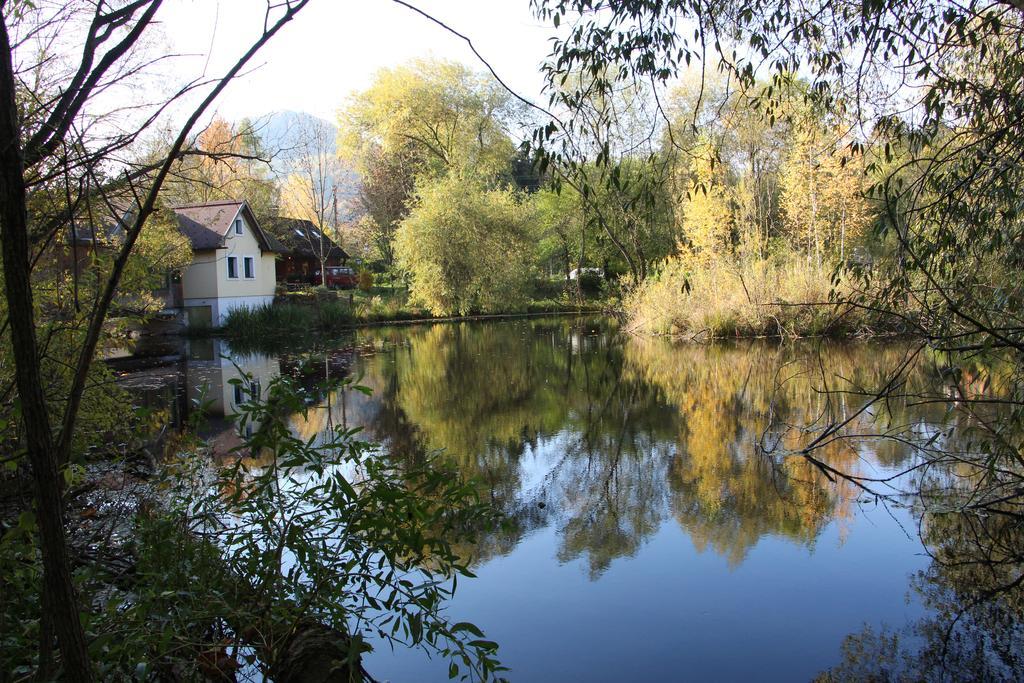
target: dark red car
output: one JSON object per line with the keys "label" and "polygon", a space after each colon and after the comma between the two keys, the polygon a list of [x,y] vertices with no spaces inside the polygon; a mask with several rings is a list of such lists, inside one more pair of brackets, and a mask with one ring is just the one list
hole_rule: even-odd
{"label": "dark red car", "polygon": [[353,268],[341,266],[328,266],[326,269],[326,282],[322,281],[319,271],[314,275],[314,283],[318,285],[322,283],[328,288],[333,289],[352,289],[356,287],[358,282],[357,275]]}

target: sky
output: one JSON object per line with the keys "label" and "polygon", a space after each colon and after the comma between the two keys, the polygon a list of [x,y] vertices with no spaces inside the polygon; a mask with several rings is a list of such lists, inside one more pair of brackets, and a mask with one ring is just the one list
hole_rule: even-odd
{"label": "sky", "polygon": [[[217,113],[231,121],[284,110],[305,111],[332,121],[348,95],[369,86],[377,70],[418,57],[433,57],[460,61],[476,69],[485,69],[462,40],[392,0],[313,0],[256,55],[248,74],[229,85],[216,104]],[[416,6],[472,39],[477,48],[509,86],[533,101],[540,101],[542,79],[538,67],[550,50],[548,40],[553,31],[531,16],[529,0],[412,0]],[[176,69],[189,74],[205,70],[207,77],[219,74],[227,69],[261,32],[265,0],[170,0],[158,13],[170,51],[188,55],[176,61]]]}

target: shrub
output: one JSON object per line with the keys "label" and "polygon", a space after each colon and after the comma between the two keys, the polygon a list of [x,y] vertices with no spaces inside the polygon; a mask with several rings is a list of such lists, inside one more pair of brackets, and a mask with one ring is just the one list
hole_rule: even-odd
{"label": "shrub", "polygon": [[[359,439],[358,431],[327,423],[315,439],[297,439],[291,428],[292,415],[308,416],[311,398],[346,388],[369,392],[344,380],[330,382],[310,392],[292,378],[278,376],[266,387],[264,400],[257,396],[243,405],[238,417],[239,445],[221,462],[186,451],[162,461],[157,479],[99,514],[112,516],[106,523],[132,530],[129,538],[108,541],[102,560],[91,559],[74,577],[80,593],[98,680],[234,680],[235,669],[245,665],[247,678],[283,680],[296,662],[333,680],[373,680],[360,666],[361,655],[372,649],[367,633],[383,646],[410,645],[446,659],[453,674],[486,682],[501,672],[496,646],[472,623],[451,621],[445,609],[460,579],[472,576],[464,550],[498,521],[490,505],[478,499],[477,487],[441,458],[431,455],[414,464],[369,456],[376,447]],[[0,586],[5,601],[0,614],[5,680],[33,680],[40,634],[39,584],[43,580],[37,525],[27,511],[0,533]],[[310,652],[328,660],[307,667]],[[251,376],[231,381],[248,387]]]}
{"label": "shrub", "polygon": [[786,253],[770,259],[731,259],[721,256],[699,257],[686,253],[669,259],[660,271],[632,291],[624,303],[630,329],[647,333],[713,337],[736,336],[802,336],[855,331],[871,323],[861,311],[851,309],[841,303],[844,285],[840,284],[840,296],[832,303],[832,270],[809,263],[803,256]]}
{"label": "shrub", "polygon": [[439,180],[418,184],[416,200],[410,212],[396,232],[395,251],[398,264],[411,275],[411,299],[424,305],[438,316],[514,309],[524,304],[532,273],[533,245],[531,235],[533,220],[532,210],[512,191],[489,189],[478,179],[455,173]]}
{"label": "shrub", "polygon": [[241,307],[230,310],[223,326],[225,332],[231,336],[258,336],[273,330],[310,328],[312,322],[311,307],[293,304],[270,304],[256,307]]}
{"label": "shrub", "polygon": [[591,272],[582,272],[578,278],[578,283],[580,290],[585,297],[595,297],[600,295],[604,287],[604,279],[600,274]]}
{"label": "shrub", "polygon": [[[186,476],[172,472],[170,500],[177,514],[191,516],[196,536],[223,553],[227,566],[241,568],[244,577],[259,580],[254,591],[248,580],[241,583],[245,608],[256,595],[260,604],[277,606],[255,621],[256,633],[295,627],[295,620],[288,620],[290,604],[344,631],[353,626],[346,645],[355,656],[372,648],[363,635],[371,633],[387,645],[403,642],[450,660],[450,670],[477,680],[489,680],[502,669],[495,656],[497,647],[473,624],[450,622],[444,609],[460,578],[472,576],[461,548],[494,523],[495,516],[489,505],[479,500],[475,486],[444,461],[430,456],[419,466],[399,465],[386,458],[367,457],[375,447],[358,439],[358,430],[332,424],[307,441],[292,433],[291,415],[308,416],[309,396],[295,380],[281,376],[271,381],[264,400],[254,400],[240,407],[238,431],[253,433],[236,452],[235,463],[219,470],[217,484],[211,488],[208,476]],[[318,396],[350,384],[335,381],[318,388]],[[247,454],[267,455],[266,466],[252,467]],[[225,520],[229,523],[203,524],[203,520]],[[241,623],[253,625],[243,610]]]}
{"label": "shrub", "polygon": [[531,298],[534,300],[557,299],[565,293],[566,286],[564,278],[555,279],[544,277],[534,279],[531,289]]}
{"label": "shrub", "polygon": [[360,290],[367,293],[374,285],[374,278],[372,273],[368,270],[359,270],[357,278],[357,285]]}
{"label": "shrub", "polygon": [[237,338],[256,339],[269,334],[285,332],[322,331],[334,331],[352,324],[353,318],[351,311],[347,305],[337,299],[332,293],[330,298],[318,298],[319,304],[307,305],[291,303],[281,303],[249,308],[238,308],[228,312],[223,329],[228,336]]}

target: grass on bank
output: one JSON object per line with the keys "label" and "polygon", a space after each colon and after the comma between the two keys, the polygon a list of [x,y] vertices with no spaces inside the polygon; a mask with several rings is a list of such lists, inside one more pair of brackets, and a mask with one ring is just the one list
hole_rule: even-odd
{"label": "grass on bank", "polygon": [[[409,290],[401,285],[379,285],[364,291],[359,289],[338,294],[345,301],[351,296],[355,321],[361,323],[396,321],[425,320],[441,317],[425,308],[411,304],[409,300]],[[473,310],[469,315],[533,314],[575,311],[599,311],[608,307],[608,300],[599,296],[591,296],[581,305],[571,299],[566,293],[562,283],[539,280],[535,284],[528,300],[523,304],[497,310]]]}
{"label": "grass on bank", "polygon": [[[279,295],[273,304],[252,308],[238,308],[229,312],[224,325],[219,331],[234,339],[256,339],[269,336],[307,332],[319,334],[329,334],[359,324],[438,319],[437,315],[426,309],[409,303],[408,289],[401,286],[376,286],[366,290],[333,291],[321,289],[300,290]],[[582,307],[563,297],[531,300],[524,305],[507,311],[475,311],[472,315],[501,314],[536,314],[572,311],[600,311],[607,307],[608,302],[604,300],[587,301]],[[202,335],[192,331],[193,337]]]}
{"label": "grass on bank", "polygon": [[832,301],[843,301],[849,292],[848,284],[841,282],[833,292],[832,269],[818,265],[799,255],[784,254],[765,260],[731,260],[720,257],[681,256],[670,259],[659,272],[634,290],[624,301],[629,330],[641,333],[706,338],[777,336],[849,335],[884,329],[883,321],[863,310]]}
{"label": "grass on bank", "polygon": [[336,291],[313,288],[280,293],[275,301],[274,306],[292,306],[302,308],[314,308],[317,303],[343,306],[349,313],[351,318],[350,323],[412,320],[432,317],[429,311],[409,304],[408,290],[400,285],[390,286],[383,285],[371,287],[365,290],[359,289]]}
{"label": "grass on bank", "polygon": [[271,304],[250,308],[242,307],[231,310],[227,316],[222,331],[230,337],[243,338],[254,338],[271,334],[286,332],[294,333],[311,332],[327,333],[337,331],[353,324],[352,313],[347,304],[340,302],[324,302],[319,305],[306,305],[291,303]]}

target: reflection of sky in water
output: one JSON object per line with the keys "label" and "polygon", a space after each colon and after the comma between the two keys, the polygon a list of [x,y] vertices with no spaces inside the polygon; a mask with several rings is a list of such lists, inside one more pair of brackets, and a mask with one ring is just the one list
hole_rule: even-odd
{"label": "reflection of sky in water", "polygon": [[[770,345],[719,350],[639,342],[552,322],[422,328],[374,333],[382,350],[355,363],[374,395],[350,413],[397,454],[443,447],[520,526],[507,538],[482,541],[476,579],[462,582],[450,610],[453,619],[474,621],[499,643],[513,680],[807,680],[836,662],[843,638],[866,624],[900,626],[922,615],[920,603],[908,597],[908,576],[926,566],[918,539],[909,537],[893,517],[913,533],[910,514],[857,503],[855,490],[837,491],[817,480],[807,496],[752,451],[770,407],[775,368],[794,359]],[[446,680],[446,666],[415,652],[384,649],[368,657],[367,667],[383,680]],[[839,464],[877,475],[893,473],[908,464],[908,452],[877,454],[874,445],[832,454]],[[807,379],[776,398],[787,422],[811,421],[821,413],[820,399]],[[870,366],[879,377],[885,364],[901,357],[869,347],[834,351],[835,373],[851,376],[853,367]],[[791,464],[787,473],[814,480],[813,474]]]}
{"label": "reflection of sky in water", "polygon": [[[556,531],[550,527],[522,541],[512,554],[479,567],[477,579],[463,583],[451,611],[452,618],[473,620],[501,645],[503,660],[513,668],[510,679],[526,681],[729,680],[807,680],[836,661],[839,643],[865,621],[899,623],[918,616],[919,606],[905,604],[906,575],[923,565],[884,513],[872,513],[842,544],[834,524],[826,527],[813,551],[772,536],[762,539],[738,568],[731,568],[721,555],[697,552],[686,533],[676,526],[664,524],[636,557],[617,560],[596,580],[588,580],[586,561],[553,562],[559,543]],[[381,652],[369,657],[368,666],[380,677],[394,681],[445,680],[444,667],[414,654]]]}
{"label": "reflection of sky in water", "polygon": [[[807,680],[837,662],[843,638],[866,625],[900,627],[924,614],[907,578],[928,565],[909,512],[879,507],[848,485],[832,486],[800,458],[766,458],[753,448],[763,429],[782,434],[785,424],[808,424],[828,407],[814,372],[819,367],[862,386],[874,386],[904,358],[898,345],[764,344],[685,346],[621,336],[580,321],[539,320],[359,330],[351,372],[374,391],[371,397],[345,390],[291,425],[305,439],[333,425],[365,426],[365,438],[380,441],[398,462],[412,462],[441,447],[511,521],[510,530],[483,537],[474,549],[478,578],[461,582],[450,617],[475,622],[497,643],[512,680]],[[908,448],[886,442],[863,442],[854,447],[839,443],[819,455],[837,466],[877,477],[895,473],[913,462]],[[382,681],[447,680],[447,664],[385,647],[367,658],[367,668]],[[889,424],[914,425],[917,433],[929,436],[955,419],[941,406],[888,405],[891,414],[872,407],[856,425],[864,433],[878,432]],[[263,387],[277,371],[312,379],[340,371],[322,363],[253,355],[244,358],[245,370],[264,374]],[[189,369],[221,388],[234,370],[209,358]],[[832,406],[840,416],[854,414],[864,400],[848,394]],[[925,371],[911,375],[910,388],[930,385]],[[796,446],[800,435],[786,431],[782,444]],[[791,379],[779,388],[775,381],[782,374]],[[232,396],[221,390],[225,407]]]}
{"label": "reflection of sky in water", "polygon": [[521,489],[524,496],[536,496],[537,490],[541,488],[561,454],[567,450],[574,437],[573,432],[563,431],[548,439],[544,439],[536,446],[529,447],[519,462],[523,472],[521,479]]}

